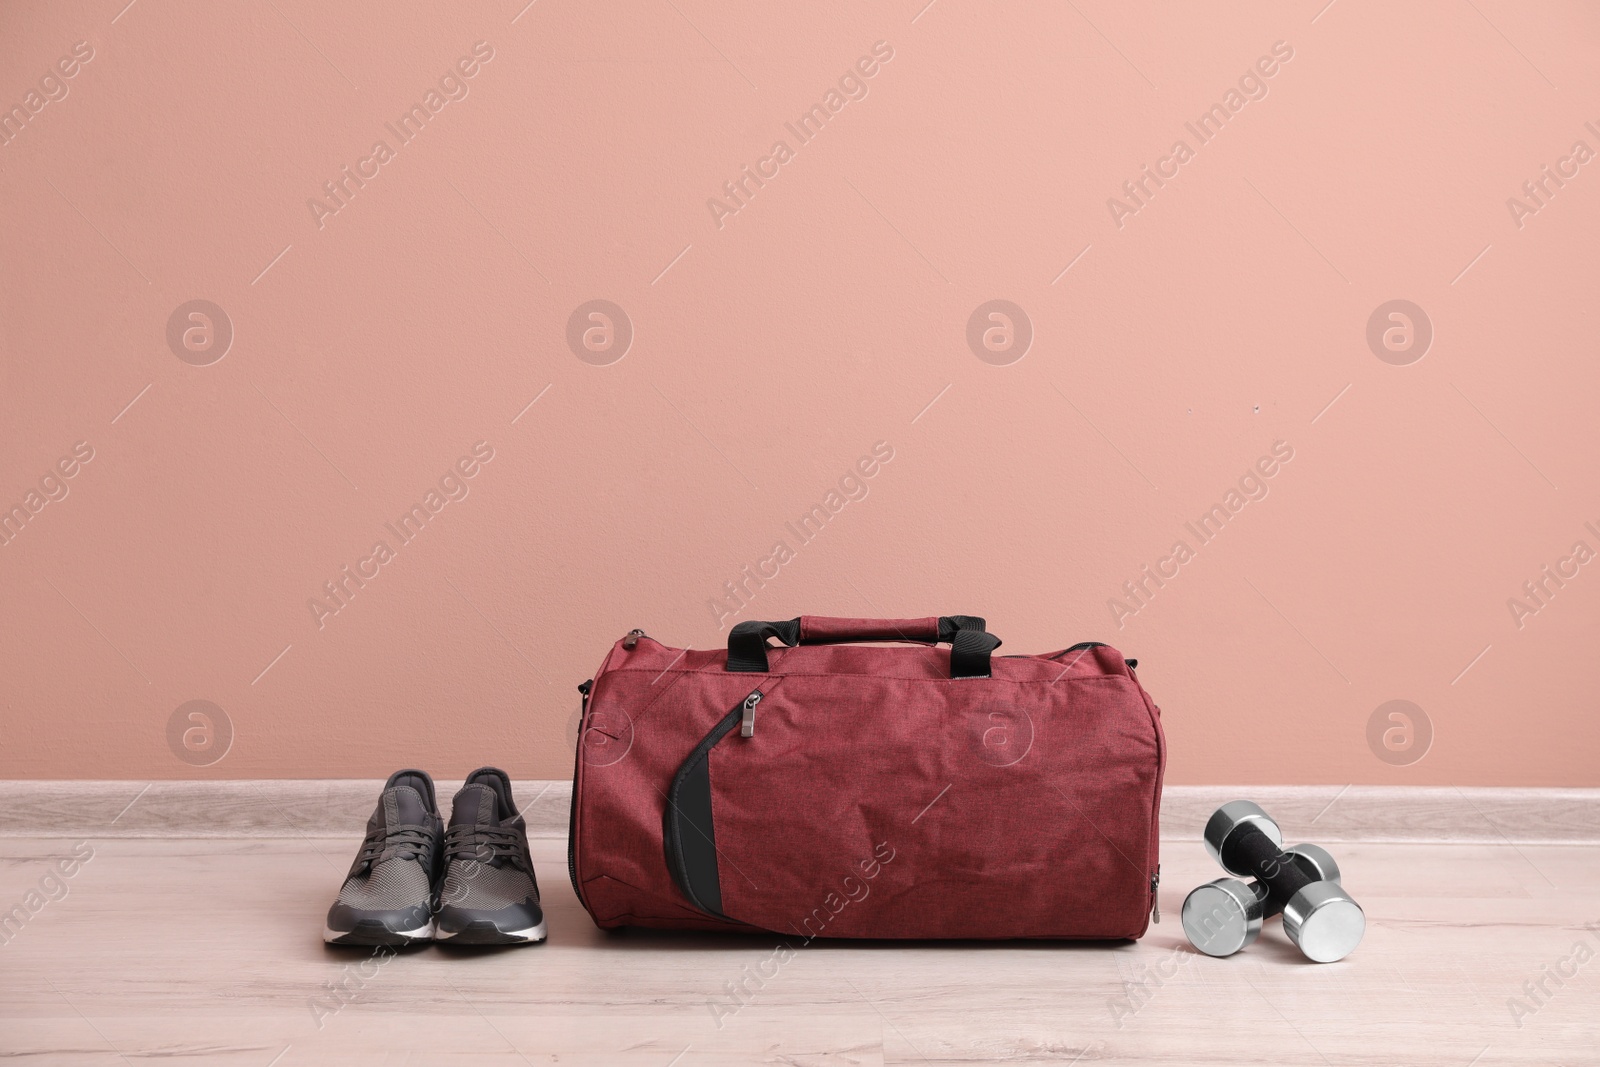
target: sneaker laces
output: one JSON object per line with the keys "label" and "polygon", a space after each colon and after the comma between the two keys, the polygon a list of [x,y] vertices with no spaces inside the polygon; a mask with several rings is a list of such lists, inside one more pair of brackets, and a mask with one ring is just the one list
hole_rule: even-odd
{"label": "sneaker laces", "polygon": [[462,826],[448,829],[445,835],[446,860],[467,859],[483,863],[489,863],[498,858],[508,858],[521,869],[525,864],[522,851],[522,837],[517,831],[498,827],[476,826]]}
{"label": "sneaker laces", "polygon": [[402,825],[380,828],[367,833],[357,857],[357,864],[373,864],[392,858],[419,860],[426,862],[431,858],[435,844],[433,828],[419,825]]}

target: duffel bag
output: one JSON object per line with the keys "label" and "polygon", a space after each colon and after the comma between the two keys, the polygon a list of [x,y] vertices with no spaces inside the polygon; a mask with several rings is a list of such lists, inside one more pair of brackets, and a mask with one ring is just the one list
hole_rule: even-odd
{"label": "duffel bag", "polygon": [[994,655],[1000,643],[975,616],[874,620],[806,616],[781,622],[741,622],[730,630],[727,650],[674,649],[635,630],[615,644],[584,692],[571,806],[569,869],[576,896],[598,925],[770,932],[801,938],[1139,938],[1155,909],[1158,880],[1158,819],[1165,750],[1158,710],[1119,651],[1095,641],[1040,655]]}

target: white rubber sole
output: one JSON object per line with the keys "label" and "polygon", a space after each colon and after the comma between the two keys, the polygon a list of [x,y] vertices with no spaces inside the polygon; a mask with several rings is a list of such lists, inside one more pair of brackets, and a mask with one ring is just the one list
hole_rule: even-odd
{"label": "white rubber sole", "polygon": [[[500,931],[501,943],[533,943],[545,941],[547,934],[547,923],[542,921],[538,925],[520,930]],[[456,933],[445,931],[441,929],[434,932],[434,939],[438,941],[447,941],[457,936]]]}
{"label": "white rubber sole", "polygon": [[[387,933],[397,941],[406,943],[433,940],[436,936],[435,924],[431,922],[413,930],[391,931]],[[364,933],[366,931],[336,931],[326,926],[324,930],[324,942],[331,944],[352,944],[363,945],[371,943],[366,940],[350,942],[344,940],[359,932]]]}

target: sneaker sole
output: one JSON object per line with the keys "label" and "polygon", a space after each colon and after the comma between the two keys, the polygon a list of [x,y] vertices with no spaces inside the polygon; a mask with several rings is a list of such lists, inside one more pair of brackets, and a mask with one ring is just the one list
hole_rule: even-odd
{"label": "sneaker sole", "polygon": [[382,946],[401,947],[433,940],[436,935],[435,923],[431,922],[413,930],[393,930],[375,921],[361,921],[350,931],[339,931],[324,927],[324,943],[335,945],[378,947]]}
{"label": "sneaker sole", "polygon": [[534,927],[516,930],[502,930],[488,920],[470,923],[460,931],[450,932],[438,928],[435,933],[435,941],[472,945],[493,945],[538,943],[544,941],[547,935],[547,924],[542,921]]}

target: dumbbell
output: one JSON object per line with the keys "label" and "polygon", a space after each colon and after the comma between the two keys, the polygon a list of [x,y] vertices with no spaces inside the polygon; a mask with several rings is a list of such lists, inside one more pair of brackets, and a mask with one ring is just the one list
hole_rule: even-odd
{"label": "dumbbell", "polygon": [[1229,874],[1241,878],[1254,874],[1259,882],[1253,887],[1229,877],[1198,888],[1185,901],[1182,918],[1185,931],[1196,948],[1211,955],[1227,955],[1254,941],[1271,904],[1274,912],[1281,908],[1285,933],[1307,958],[1317,962],[1334,962],[1355,949],[1364,934],[1365,921],[1362,909],[1340,886],[1337,866],[1330,855],[1315,846],[1298,846],[1284,853],[1278,825],[1258,806],[1247,800],[1226,803],[1210,817],[1203,833],[1207,850]]}
{"label": "dumbbell", "polygon": [[[1286,898],[1272,894],[1269,885],[1259,880],[1246,883],[1232,877],[1224,877],[1196,888],[1185,898],[1181,919],[1186,934],[1196,949],[1213,957],[1227,957],[1256,941],[1264,922],[1282,913]],[[1315,844],[1298,844],[1283,853],[1313,881],[1340,882],[1340,871],[1331,854]]]}

